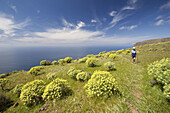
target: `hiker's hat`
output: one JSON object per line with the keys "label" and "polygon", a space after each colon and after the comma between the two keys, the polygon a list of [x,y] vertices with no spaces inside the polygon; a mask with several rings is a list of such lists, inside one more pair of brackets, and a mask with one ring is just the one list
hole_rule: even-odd
{"label": "hiker's hat", "polygon": [[135,47],[132,48],[135,49]]}

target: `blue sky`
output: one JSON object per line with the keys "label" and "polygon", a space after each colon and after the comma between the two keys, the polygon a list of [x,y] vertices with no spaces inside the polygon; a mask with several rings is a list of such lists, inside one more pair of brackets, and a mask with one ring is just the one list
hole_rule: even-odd
{"label": "blue sky", "polygon": [[170,36],[170,0],[0,0],[0,46],[94,46],[127,45],[131,45],[138,41],[140,41],[155,38],[162,38]]}

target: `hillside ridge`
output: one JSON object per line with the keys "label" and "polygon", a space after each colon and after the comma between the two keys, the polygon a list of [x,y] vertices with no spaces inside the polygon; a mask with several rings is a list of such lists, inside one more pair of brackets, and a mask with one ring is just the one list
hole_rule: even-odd
{"label": "hillside ridge", "polygon": [[163,38],[155,39],[147,40],[139,42],[137,42],[133,45],[136,46],[143,46],[147,44],[156,44],[157,43],[170,41],[170,37],[166,37],[168,38]]}

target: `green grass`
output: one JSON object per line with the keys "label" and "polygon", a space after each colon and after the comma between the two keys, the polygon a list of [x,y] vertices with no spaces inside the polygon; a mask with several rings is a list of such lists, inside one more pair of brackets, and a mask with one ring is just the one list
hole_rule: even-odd
{"label": "green grass", "polygon": [[[151,63],[156,60],[159,60],[165,57],[170,57],[170,43],[166,43],[146,45],[137,47],[137,50],[140,50],[137,60],[137,64],[131,64],[131,58],[130,54],[128,55],[120,54],[118,58],[114,61],[116,69],[116,71],[109,71],[115,77],[118,82],[120,90],[122,96],[118,95],[114,95],[107,99],[92,98],[88,97],[84,89],[84,85],[88,82],[82,82],[71,79],[67,74],[68,69],[69,71],[70,66],[74,66],[77,69],[81,69],[92,73],[96,70],[106,70],[103,65],[105,62],[112,61],[109,59],[99,58],[99,63],[97,67],[87,67],[85,63],[78,64],[74,63],[64,64],[64,66],[59,65],[55,65],[45,66],[45,69],[42,70],[46,73],[41,75],[36,76],[28,74],[24,71],[13,74],[7,77],[9,80],[9,82],[5,88],[8,90],[2,92],[10,96],[14,103],[18,102],[20,104],[15,107],[11,107],[6,110],[5,113],[15,113],[13,112],[22,113],[29,112],[31,113],[39,111],[39,108],[43,107],[47,109],[42,112],[70,112],[68,113],[77,112],[109,112],[122,113],[139,112],[158,113],[156,112],[164,113],[168,113],[170,110],[170,105],[167,101],[163,95],[161,88],[157,85],[151,87],[150,81],[154,77],[147,74],[147,65]],[[40,79],[44,80],[47,84],[50,83],[46,76],[49,72],[53,72],[58,73],[58,77],[61,78],[66,79],[69,83],[73,91],[73,94],[60,100],[55,100],[40,104],[36,106],[30,107],[24,106],[17,96],[12,94],[9,90],[15,87],[15,85],[22,83],[23,84],[32,81],[36,79]]]}

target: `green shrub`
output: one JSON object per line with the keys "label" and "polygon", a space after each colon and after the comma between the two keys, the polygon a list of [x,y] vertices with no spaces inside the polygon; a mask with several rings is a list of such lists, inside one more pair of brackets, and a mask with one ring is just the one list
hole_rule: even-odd
{"label": "green shrub", "polygon": [[52,64],[54,65],[58,65],[59,64],[58,61],[53,61]]}
{"label": "green shrub", "polygon": [[4,94],[0,93],[0,112],[4,113],[3,112],[5,109],[6,111],[6,108],[10,107],[12,103],[12,102],[9,96],[7,96]]}
{"label": "green shrub", "polygon": [[107,68],[107,70],[111,71],[115,69],[115,64],[112,62],[106,62],[104,65],[105,68]]}
{"label": "green shrub", "polygon": [[45,66],[47,61],[46,60],[42,60],[40,63],[40,65]]}
{"label": "green shrub", "polygon": [[76,75],[76,79],[80,81],[88,81],[89,77],[90,79],[90,74],[89,76],[87,72],[81,72]]}
{"label": "green shrub", "polygon": [[148,66],[147,70],[148,68],[148,74],[152,76],[159,82],[164,85],[169,84],[170,82],[170,59],[168,58],[164,59],[166,58],[163,59],[159,61],[156,61],[149,65]]}
{"label": "green shrub", "polygon": [[37,75],[43,74],[45,72],[39,72],[43,69],[45,69],[41,66],[34,66],[36,67],[32,67],[28,72],[28,73],[36,76]]}
{"label": "green shrub", "polygon": [[17,85],[12,89],[12,93],[14,94],[18,94],[16,95],[20,96],[21,90],[23,86],[23,84],[19,84]]}
{"label": "green shrub", "polygon": [[7,84],[9,80],[5,78],[1,78],[3,79],[0,79],[0,86],[3,91],[6,84]]}
{"label": "green shrub", "polygon": [[85,56],[88,58],[91,58],[95,56],[92,54],[90,55]]}
{"label": "green shrub", "polygon": [[166,98],[166,99],[170,100],[170,84],[166,85],[164,87],[164,95]]}
{"label": "green shrub", "polygon": [[55,73],[50,73],[52,72],[49,73],[45,76],[47,76],[47,79],[52,80],[56,79],[57,78],[57,74]]}
{"label": "green shrub", "polygon": [[44,66],[49,65],[51,65],[51,61],[43,60],[40,62],[40,65]]}
{"label": "green shrub", "polygon": [[104,57],[104,58],[108,58],[111,53],[109,52],[107,52]]}
{"label": "green shrub", "polygon": [[55,99],[60,99],[65,96],[69,96],[67,95],[71,94],[71,90],[70,86],[69,86],[67,81],[62,79],[56,78],[58,79],[56,79],[46,86],[46,87],[42,96],[45,101]]}
{"label": "green shrub", "polygon": [[70,67],[69,71],[67,73],[71,78],[76,79],[76,75],[81,72],[83,71],[81,70],[77,70],[73,67]]}
{"label": "green shrub", "polygon": [[70,57],[67,57],[64,59],[66,63],[71,63],[72,60],[74,60]]}
{"label": "green shrub", "polygon": [[119,57],[118,56],[117,54],[110,54],[109,57],[110,59],[114,60]]}
{"label": "green shrub", "polygon": [[109,72],[105,71],[95,71],[91,77],[91,80],[90,78],[88,82],[85,86],[86,91],[88,95],[88,96],[93,97],[108,97],[112,95],[113,94],[118,91],[118,85],[115,79]]}
{"label": "green shrub", "polygon": [[105,51],[101,52],[98,54],[105,54],[107,52]]}
{"label": "green shrub", "polygon": [[13,71],[12,74],[18,73],[20,71]]}
{"label": "green shrub", "polygon": [[63,65],[65,62],[65,60],[63,59],[59,59],[58,61],[60,65]]}
{"label": "green shrub", "polygon": [[123,49],[116,51],[117,54],[120,54],[125,50]]}
{"label": "green shrub", "polygon": [[86,57],[83,58],[78,60],[79,63],[85,63],[88,58]]}
{"label": "green shrub", "polygon": [[51,65],[52,64],[51,61],[47,61],[46,64],[47,65]]}
{"label": "green shrub", "polygon": [[5,72],[4,74],[0,74],[0,78],[5,78],[6,76]]}
{"label": "green shrub", "polygon": [[42,97],[41,97],[43,93],[45,88],[45,84],[43,80],[35,80],[33,81],[28,83],[24,85],[21,91],[20,98],[24,103],[24,104],[29,105],[33,105],[39,103],[41,101]]}
{"label": "green shrub", "polygon": [[97,66],[98,59],[94,58],[88,58],[86,61],[86,65],[89,67],[93,67]]}

